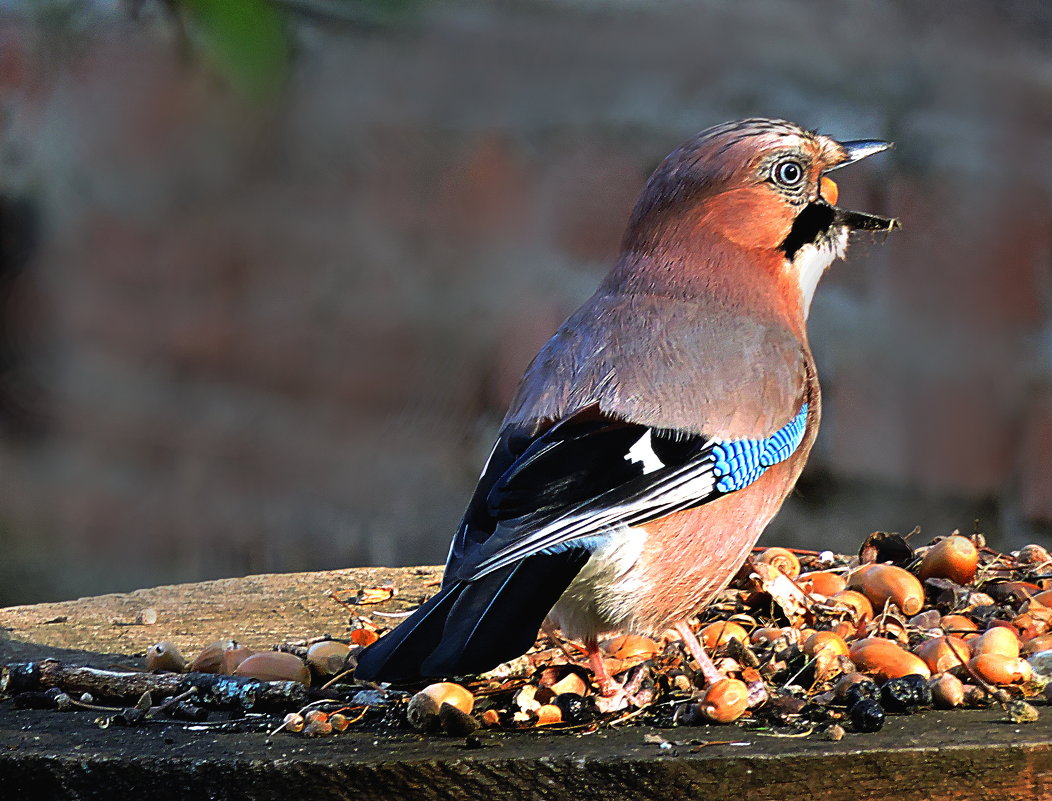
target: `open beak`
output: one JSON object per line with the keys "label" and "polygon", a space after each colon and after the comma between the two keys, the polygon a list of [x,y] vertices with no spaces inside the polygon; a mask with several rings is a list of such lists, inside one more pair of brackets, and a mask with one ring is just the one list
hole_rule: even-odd
{"label": "open beak", "polygon": [[[852,230],[887,231],[900,227],[898,220],[865,213],[835,208],[838,197],[838,189],[836,183],[824,174],[820,181],[820,196],[835,209],[834,223],[846,226]],[[847,158],[824,172],[830,172],[892,147],[892,143],[878,140],[854,140],[840,143],[846,154]]]}

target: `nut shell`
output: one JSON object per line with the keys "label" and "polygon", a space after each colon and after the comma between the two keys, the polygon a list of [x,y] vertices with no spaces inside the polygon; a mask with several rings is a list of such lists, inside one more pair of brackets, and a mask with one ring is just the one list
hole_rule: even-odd
{"label": "nut shell", "polygon": [[1021,651],[1022,655],[1027,656],[1048,650],[1052,650],[1052,633],[1049,633],[1036,636],[1026,641]]}
{"label": "nut shell", "polygon": [[1052,561],[1052,557],[1044,547],[1034,544],[1029,544],[1020,549],[1017,556],[1017,562],[1022,565],[1037,567]]}
{"label": "nut shell", "polygon": [[787,549],[779,547],[771,547],[765,549],[755,560],[772,565],[783,573],[791,578],[795,578],[800,575],[801,569],[799,558],[793,553]]}
{"label": "nut shell", "polygon": [[918,674],[930,679],[931,672],[927,665],[918,657],[906,651],[894,642],[883,638],[871,637],[854,642],[850,648],[850,657],[859,671],[886,680],[913,674]]}
{"label": "nut shell", "polygon": [[539,707],[535,712],[537,719],[536,726],[541,726],[550,725],[562,722],[562,711],[560,707],[554,704],[546,704]]}
{"label": "nut shell", "polygon": [[919,570],[919,578],[923,581],[929,578],[944,578],[949,579],[960,585],[968,585],[974,580],[978,564],[979,553],[974,543],[967,538],[959,535],[954,535],[941,540],[929,548],[922,559]]}
{"label": "nut shell", "polygon": [[850,608],[854,611],[852,616],[855,621],[860,622],[873,618],[874,612],[873,605],[865,595],[857,591],[851,590],[844,590],[833,595],[832,600],[836,603]]}
{"label": "nut shell", "polygon": [[890,599],[904,614],[911,616],[920,612],[924,605],[924,595],[923,588],[919,580],[906,570],[892,565],[867,565],[864,569],[855,571],[848,580],[848,588],[863,593],[873,606],[874,610],[881,610]]}

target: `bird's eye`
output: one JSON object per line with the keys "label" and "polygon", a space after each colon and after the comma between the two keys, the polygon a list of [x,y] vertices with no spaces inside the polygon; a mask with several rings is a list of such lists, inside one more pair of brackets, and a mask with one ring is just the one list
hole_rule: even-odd
{"label": "bird's eye", "polygon": [[801,164],[795,160],[784,160],[776,163],[772,171],[772,176],[775,182],[786,187],[795,187],[801,182],[804,176],[804,170]]}

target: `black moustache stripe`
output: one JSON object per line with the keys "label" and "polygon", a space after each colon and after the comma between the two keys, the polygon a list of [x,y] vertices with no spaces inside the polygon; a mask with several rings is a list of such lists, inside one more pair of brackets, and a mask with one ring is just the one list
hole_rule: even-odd
{"label": "black moustache stripe", "polygon": [[788,234],[780,247],[785,253],[787,258],[791,261],[802,246],[815,243],[822,237],[828,233],[835,220],[835,209],[826,203],[809,203],[796,218]]}

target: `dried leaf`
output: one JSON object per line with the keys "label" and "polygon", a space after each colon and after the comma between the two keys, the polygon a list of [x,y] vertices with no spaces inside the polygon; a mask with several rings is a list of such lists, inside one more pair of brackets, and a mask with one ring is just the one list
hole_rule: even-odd
{"label": "dried leaf", "polygon": [[758,580],[761,590],[769,595],[782,610],[790,622],[794,625],[808,617],[808,599],[806,595],[795,583],[773,566],[758,562],[753,564],[753,571],[751,576]]}
{"label": "dried leaf", "polygon": [[360,588],[357,593],[354,603],[361,605],[375,604],[389,600],[395,596],[397,592],[395,585],[388,584],[376,587],[364,588]]}

